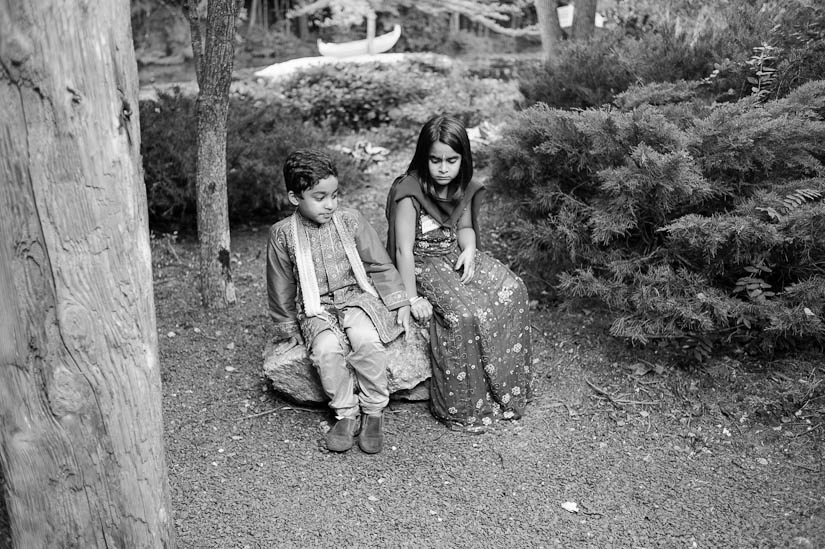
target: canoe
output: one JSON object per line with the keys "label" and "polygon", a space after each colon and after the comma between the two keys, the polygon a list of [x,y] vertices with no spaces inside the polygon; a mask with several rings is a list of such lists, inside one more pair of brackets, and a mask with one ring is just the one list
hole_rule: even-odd
{"label": "canoe", "polygon": [[340,43],[326,43],[319,39],[317,41],[318,51],[322,56],[335,57],[347,57],[359,55],[374,54],[382,53],[391,49],[396,43],[401,35],[401,29],[400,25],[396,24],[391,32],[376,36],[372,39],[372,47],[370,48],[369,40],[365,39]]}

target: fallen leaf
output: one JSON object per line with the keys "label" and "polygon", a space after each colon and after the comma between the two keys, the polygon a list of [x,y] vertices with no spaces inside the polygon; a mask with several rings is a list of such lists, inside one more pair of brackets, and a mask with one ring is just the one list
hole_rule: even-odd
{"label": "fallen leaf", "polygon": [[561,507],[567,511],[573,513],[579,513],[579,509],[577,503],[568,501],[561,504]]}

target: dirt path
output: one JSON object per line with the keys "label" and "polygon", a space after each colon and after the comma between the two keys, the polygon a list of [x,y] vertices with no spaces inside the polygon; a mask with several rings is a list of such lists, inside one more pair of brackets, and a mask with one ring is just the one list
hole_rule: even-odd
{"label": "dirt path", "polygon": [[[692,371],[675,368],[653,351],[637,352],[606,336],[605,314],[579,308],[542,308],[534,311],[537,398],[524,419],[479,437],[452,433],[433,420],[424,404],[393,402],[387,414],[387,444],[384,453],[370,457],[356,449],[341,456],[323,450],[322,425],[329,419],[325,409],[298,408],[274,395],[262,375],[261,355],[269,330],[265,308],[264,257],[266,226],[233,232],[233,251],[239,306],[210,314],[199,307],[195,281],[196,249],[192,242],[153,241],[153,257],[162,371],[166,450],[179,548],[364,547],[825,547],[825,430],[821,356],[767,363],[741,357],[719,359]],[[398,162],[378,170],[370,183],[347,195],[348,203],[363,209],[381,228],[385,188]],[[0,547],[10,546],[0,530]]]}
{"label": "dirt path", "polygon": [[[240,306],[222,313],[206,313],[196,306],[193,245],[155,246],[158,325],[161,336],[167,452],[180,547],[516,547],[825,547],[825,484],[823,480],[823,428],[822,367],[801,360],[762,364],[722,358],[692,373],[668,365],[651,352],[640,355],[607,337],[603,316],[595,311],[544,309],[534,311],[537,397],[524,419],[481,437],[451,433],[431,418],[425,404],[393,403],[387,415],[387,448],[381,455],[367,456],[356,449],[342,456],[324,451],[321,425],[329,419],[325,409],[301,409],[273,395],[261,373],[261,351],[269,333],[265,311],[264,258],[265,228],[232,234]],[[383,198],[392,166],[348,200],[381,222]]]}

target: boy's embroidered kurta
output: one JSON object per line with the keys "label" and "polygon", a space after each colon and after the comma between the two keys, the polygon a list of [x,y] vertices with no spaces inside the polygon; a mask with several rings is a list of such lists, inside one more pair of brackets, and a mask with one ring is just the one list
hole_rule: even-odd
{"label": "boy's embroidered kurta", "polygon": [[334,215],[339,216],[337,225],[352,238],[364,269],[380,298],[373,296],[360,286],[334,221],[319,226],[296,213],[299,224],[298,230],[306,234],[323,314],[315,317],[308,317],[305,310],[305,301],[299,275],[294,234],[289,217],[271,227],[267,250],[268,256],[267,275],[270,314],[275,322],[275,340],[286,339],[302,330],[308,345],[321,330],[328,328],[340,333],[334,320],[341,309],[352,306],[360,307],[372,320],[383,342],[387,343],[399,335],[403,329],[396,322],[395,310],[409,303],[402,282],[377,234],[368,222],[356,210],[342,209]]}

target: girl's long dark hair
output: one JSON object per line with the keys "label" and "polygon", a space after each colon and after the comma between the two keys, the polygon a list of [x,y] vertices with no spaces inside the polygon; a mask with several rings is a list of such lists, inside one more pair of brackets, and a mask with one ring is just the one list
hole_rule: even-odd
{"label": "girl's long dark hair", "polygon": [[432,118],[425,123],[420,132],[413,157],[406,173],[415,173],[422,182],[425,193],[436,199],[436,184],[429,174],[429,156],[432,145],[438,142],[442,142],[450,147],[457,153],[461,155],[461,161],[458,176],[448,185],[447,196],[452,199],[460,199],[473,176],[473,163],[469,139],[464,124],[455,118],[443,114]]}

